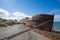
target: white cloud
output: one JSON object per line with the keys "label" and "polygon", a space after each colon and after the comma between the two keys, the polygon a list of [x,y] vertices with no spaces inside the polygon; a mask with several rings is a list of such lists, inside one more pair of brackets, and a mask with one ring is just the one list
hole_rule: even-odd
{"label": "white cloud", "polygon": [[60,22],[60,15],[55,15],[54,20],[54,22]]}
{"label": "white cloud", "polygon": [[15,20],[19,20],[15,17],[4,17],[2,18],[6,19],[10,20],[9,19],[13,20],[17,19]]}
{"label": "white cloud", "polygon": [[5,19],[14,19],[12,20],[17,19],[17,20],[21,19],[25,17],[30,17],[30,18],[32,17],[25,14],[20,12],[16,12],[12,13],[13,16],[10,15],[12,14],[7,11],[3,9],[0,9],[0,17],[4,18]]}
{"label": "white cloud", "polygon": [[1,9],[0,10],[0,16],[4,16],[5,17],[9,16],[9,12],[5,10]]}
{"label": "white cloud", "polygon": [[16,17],[11,17],[10,13],[6,10],[2,9],[0,9],[0,17],[6,19],[16,19]]}
{"label": "white cloud", "polygon": [[13,15],[17,17],[23,18],[26,17],[30,17],[31,19],[31,16],[29,16],[23,13],[19,12],[14,12]]}
{"label": "white cloud", "polygon": [[54,18],[54,22],[60,22],[60,15],[57,15],[60,13],[60,9],[56,9],[49,11],[48,14],[52,14],[55,15]]}
{"label": "white cloud", "polygon": [[[15,16],[12,17],[8,11],[1,9],[0,10],[0,18],[2,14],[2,18],[9,19],[14,19],[12,20],[17,19],[17,20],[27,17],[31,17],[29,18],[33,17],[20,12],[15,12],[11,14]],[[56,22],[60,22],[60,15],[55,15],[54,20]]]}

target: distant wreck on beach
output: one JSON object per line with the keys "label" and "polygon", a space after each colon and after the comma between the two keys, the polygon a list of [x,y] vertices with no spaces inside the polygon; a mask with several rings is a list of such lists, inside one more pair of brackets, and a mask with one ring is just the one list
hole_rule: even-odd
{"label": "distant wreck on beach", "polygon": [[26,22],[26,26],[31,27],[33,27],[40,30],[51,31],[52,31],[53,24],[54,16],[55,15],[45,14],[39,14],[34,16],[30,19],[32,20],[27,20]]}

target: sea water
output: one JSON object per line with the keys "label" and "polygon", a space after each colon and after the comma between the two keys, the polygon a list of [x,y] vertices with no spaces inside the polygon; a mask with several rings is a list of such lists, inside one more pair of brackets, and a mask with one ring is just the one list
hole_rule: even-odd
{"label": "sea water", "polygon": [[53,30],[60,30],[60,22],[54,22],[53,25]]}

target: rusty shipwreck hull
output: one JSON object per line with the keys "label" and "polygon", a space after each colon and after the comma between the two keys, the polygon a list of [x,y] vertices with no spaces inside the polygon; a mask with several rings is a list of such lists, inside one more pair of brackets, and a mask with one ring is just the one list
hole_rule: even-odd
{"label": "rusty shipwreck hull", "polygon": [[40,14],[36,15],[32,17],[32,21],[35,23],[33,24],[37,26],[35,27],[38,29],[49,31],[51,31],[53,26],[54,15],[46,14]]}

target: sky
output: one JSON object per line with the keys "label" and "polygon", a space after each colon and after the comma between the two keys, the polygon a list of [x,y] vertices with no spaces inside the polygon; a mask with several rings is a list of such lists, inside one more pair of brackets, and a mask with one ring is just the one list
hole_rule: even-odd
{"label": "sky", "polygon": [[60,0],[0,0],[0,17],[2,17],[8,19],[15,19],[19,20],[25,17],[30,17],[30,18],[35,15],[40,14],[54,14],[55,15],[54,20],[55,21],[60,22]]}

